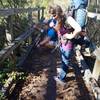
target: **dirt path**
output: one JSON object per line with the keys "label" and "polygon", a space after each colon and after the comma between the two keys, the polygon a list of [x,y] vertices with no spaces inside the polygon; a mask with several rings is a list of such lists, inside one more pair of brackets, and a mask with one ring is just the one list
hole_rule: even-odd
{"label": "dirt path", "polygon": [[53,77],[56,75],[57,75],[57,70],[55,69],[59,67],[61,63],[60,58],[58,55],[58,52],[51,54],[50,51],[45,51],[40,53],[36,50],[33,52],[32,52],[26,62],[25,62],[23,66],[28,72],[29,73],[25,82],[22,82],[18,83],[15,89],[13,94],[12,95],[9,99],[10,100],[95,100],[92,92],[91,88],[87,88],[83,80],[79,70],[76,63],[74,63],[74,68],[70,67],[69,70],[68,74],[66,78],[66,84],[64,85],[62,85],[58,83],[56,83]]}

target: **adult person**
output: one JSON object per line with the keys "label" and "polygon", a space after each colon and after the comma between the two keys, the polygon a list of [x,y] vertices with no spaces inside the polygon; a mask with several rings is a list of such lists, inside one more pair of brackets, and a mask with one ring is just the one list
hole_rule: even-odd
{"label": "adult person", "polygon": [[81,45],[85,45],[85,47],[88,47],[90,43],[86,35],[86,28],[85,30],[86,26],[86,24],[87,18],[86,20],[87,16],[87,11],[86,11],[88,4],[88,0],[71,0],[70,9],[72,13],[71,12],[72,17],[76,20],[79,25],[81,26],[82,30],[80,33],[79,37],[75,40],[75,43]]}
{"label": "adult person", "polygon": [[84,28],[86,23],[86,19],[87,13],[86,9],[88,5],[88,0],[71,0],[71,4],[70,7],[73,12],[73,19],[74,17],[77,22],[82,28],[83,30]]}

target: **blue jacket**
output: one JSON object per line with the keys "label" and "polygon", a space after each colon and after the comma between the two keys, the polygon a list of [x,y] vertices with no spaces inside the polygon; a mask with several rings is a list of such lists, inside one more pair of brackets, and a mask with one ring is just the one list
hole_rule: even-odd
{"label": "blue jacket", "polygon": [[81,7],[82,8],[86,8],[88,4],[88,0],[71,0],[71,7],[74,7],[74,9],[77,9]]}

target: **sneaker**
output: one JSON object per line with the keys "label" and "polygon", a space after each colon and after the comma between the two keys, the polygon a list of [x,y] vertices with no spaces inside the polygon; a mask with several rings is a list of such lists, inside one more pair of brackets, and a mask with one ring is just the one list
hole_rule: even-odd
{"label": "sneaker", "polygon": [[57,75],[59,75],[59,73],[63,70],[61,68],[57,68]]}
{"label": "sneaker", "polygon": [[64,80],[59,79],[59,77],[55,76],[54,75],[54,79],[56,82],[61,84],[64,85],[66,84]]}

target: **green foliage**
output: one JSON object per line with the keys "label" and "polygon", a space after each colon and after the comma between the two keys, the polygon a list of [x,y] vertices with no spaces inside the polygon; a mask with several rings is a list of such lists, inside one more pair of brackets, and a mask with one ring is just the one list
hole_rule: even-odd
{"label": "green foliage", "polygon": [[[19,36],[19,35],[26,31],[26,29],[28,26],[28,16],[25,12],[25,14],[22,14],[14,16],[14,20],[12,21],[14,21],[14,25],[16,26],[13,27],[14,37],[15,38]],[[17,28],[16,29],[16,27],[17,27]]]}
{"label": "green foliage", "polygon": [[88,11],[92,12],[96,12],[96,5],[91,5],[88,7]]}
{"label": "green foliage", "polygon": [[[8,78],[12,78],[14,83],[17,83],[20,79],[22,81],[26,79],[27,73],[23,72],[19,71],[21,72],[15,71],[13,71],[9,72],[5,70],[6,71],[3,70],[1,71],[0,72],[0,100],[7,100],[4,98],[7,98],[3,95],[5,94],[1,91],[2,86],[5,84],[9,84],[10,81],[7,81]],[[11,81],[11,83],[12,83],[12,82]],[[9,90],[8,89],[8,91],[9,91]]]}
{"label": "green foliage", "polygon": [[4,47],[5,39],[5,27],[2,22],[1,20],[0,29],[0,50]]}
{"label": "green foliage", "polygon": [[5,98],[4,94],[0,91],[0,100],[5,100]]}
{"label": "green foliage", "polygon": [[3,63],[3,67],[0,71],[0,84],[4,85],[3,84],[5,83],[5,79],[9,78],[8,77],[8,74],[12,72],[14,69],[15,64],[10,60],[9,59],[5,59],[7,60]]}
{"label": "green foliage", "polygon": [[47,7],[52,0],[29,0],[28,3],[29,6],[32,7]]}
{"label": "green foliage", "polygon": [[8,58],[9,59],[7,59],[4,61],[3,66],[5,66],[7,68],[11,68],[15,66],[15,64],[12,60]]}
{"label": "green foliage", "polygon": [[[25,80],[26,78],[27,73],[24,72],[19,70],[19,69],[14,67],[15,65],[11,60],[7,59],[2,66],[4,67],[1,67],[0,72],[0,89],[1,91],[1,87],[6,83],[7,83],[7,79],[10,77],[14,80],[12,81],[16,81],[15,82],[19,80]],[[1,99],[0,98],[0,100],[1,100]]]}
{"label": "green foliage", "polygon": [[27,0],[0,0],[0,8],[20,8],[21,6],[21,8],[26,6],[27,4]]}

